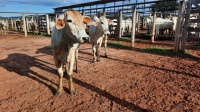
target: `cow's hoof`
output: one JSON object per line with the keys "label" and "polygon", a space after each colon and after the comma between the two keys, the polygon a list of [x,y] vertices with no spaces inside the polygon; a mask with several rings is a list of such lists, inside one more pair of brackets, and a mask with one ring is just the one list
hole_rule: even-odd
{"label": "cow's hoof", "polygon": [[75,96],[76,95],[76,91],[74,90],[75,91],[71,91],[70,94],[71,96]]}
{"label": "cow's hoof", "polygon": [[102,59],[97,59],[97,62],[100,62],[101,60]]}
{"label": "cow's hoof", "polygon": [[74,70],[75,73],[80,73],[80,71],[78,70]]}
{"label": "cow's hoof", "polygon": [[57,91],[55,95],[56,96],[60,96],[61,92]]}

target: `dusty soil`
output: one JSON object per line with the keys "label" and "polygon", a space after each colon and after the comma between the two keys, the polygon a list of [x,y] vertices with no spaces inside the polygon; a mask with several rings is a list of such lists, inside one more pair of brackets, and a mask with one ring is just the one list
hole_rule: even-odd
{"label": "dusty soil", "polygon": [[[92,62],[92,52],[90,44],[83,44],[80,49],[79,56],[79,73],[74,73],[74,78],[75,88],[77,93],[76,96],[71,97],[69,93],[68,78],[63,79],[64,90],[60,96],[54,96],[55,93],[58,86],[58,74],[55,67],[50,46],[50,37],[32,36],[30,35],[26,38],[18,34],[11,33],[7,36],[0,36],[0,108],[1,112],[14,112],[18,111],[39,112],[73,112],[99,112],[107,112],[111,111],[116,112],[143,112],[148,111],[159,112],[163,111],[172,112],[200,112],[200,48],[192,46],[188,44],[187,48],[190,53],[193,53],[194,57],[185,58],[164,56],[150,53],[140,52],[136,50],[127,50],[117,49],[109,47],[108,50],[108,58],[101,58],[101,62],[94,64]],[[157,46],[165,48],[173,48],[173,41],[158,41],[152,45],[148,40],[137,40],[135,44],[136,48],[142,48],[154,46]],[[128,42],[120,42],[128,45]]]}

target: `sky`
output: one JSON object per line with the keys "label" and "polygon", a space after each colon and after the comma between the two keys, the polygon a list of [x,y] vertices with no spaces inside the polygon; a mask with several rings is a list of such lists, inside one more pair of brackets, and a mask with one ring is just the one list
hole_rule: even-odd
{"label": "sky", "polygon": [[[96,1],[94,0],[0,0],[0,12],[29,12],[42,13],[52,13],[54,12],[53,8],[64,6],[77,4],[87,2]],[[4,14],[0,13],[0,16],[5,17],[10,16],[11,14],[5,14],[5,13]],[[18,15],[20,14],[12,14],[13,16]]]}
{"label": "sky", "polygon": [[[89,2],[96,1],[98,0],[0,0],[0,12],[26,12],[43,13],[52,13],[54,12],[53,8],[64,6],[72,5],[77,4]],[[0,13],[0,16],[5,17],[17,16],[21,16],[21,14],[14,14]],[[145,0],[138,0],[139,2]],[[135,0],[130,0],[133,1],[135,2]],[[150,0],[147,1],[152,1],[153,0]]]}

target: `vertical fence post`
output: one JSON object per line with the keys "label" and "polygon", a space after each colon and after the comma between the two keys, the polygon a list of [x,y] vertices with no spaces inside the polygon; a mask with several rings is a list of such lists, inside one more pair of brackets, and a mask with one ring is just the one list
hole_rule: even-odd
{"label": "vertical fence post", "polygon": [[118,28],[118,30],[117,30],[118,32],[118,38],[122,37],[121,36],[122,30],[121,32],[122,22],[122,11],[120,9],[119,11],[117,23],[118,22],[117,26],[118,25],[117,29]]}
{"label": "vertical fence post", "polygon": [[27,32],[29,32],[28,19],[28,17],[26,17],[25,20],[26,20],[26,24]]}
{"label": "vertical fence post", "polygon": [[188,25],[190,16],[191,6],[191,0],[189,0],[187,3],[187,8],[186,12],[185,21],[184,23],[182,35],[181,48],[180,50],[184,52],[185,50],[187,38],[188,29]]}
{"label": "vertical fence post", "polygon": [[50,27],[49,20],[49,16],[50,15],[46,14],[46,20],[47,30],[47,34],[50,35],[50,28],[49,25]]}
{"label": "vertical fence post", "polygon": [[140,30],[140,16],[138,12],[138,19],[137,30],[138,34]]}
{"label": "vertical fence post", "polygon": [[103,8],[103,16],[106,17],[106,10],[107,9]]}
{"label": "vertical fence post", "polygon": [[174,43],[174,47],[173,51],[176,52],[178,52],[180,43],[180,36],[182,35],[180,35],[182,31],[182,28],[183,16],[185,8],[186,1],[184,0],[183,1],[179,3],[178,17],[176,27],[176,31]]}
{"label": "vertical fence post", "polygon": [[136,21],[135,23],[136,17],[136,6],[133,6],[132,9],[132,25],[131,38],[131,47],[134,47],[135,37],[135,27]]}
{"label": "vertical fence post", "polygon": [[155,32],[156,28],[155,30],[156,17],[156,9],[154,9],[153,15],[153,19],[152,30],[151,34],[152,34],[151,38],[151,42],[154,43],[155,39],[156,32],[155,34]]}
{"label": "vertical fence post", "polygon": [[27,37],[27,32],[26,25],[25,16],[26,15],[22,14],[23,22],[23,26],[25,37]]}

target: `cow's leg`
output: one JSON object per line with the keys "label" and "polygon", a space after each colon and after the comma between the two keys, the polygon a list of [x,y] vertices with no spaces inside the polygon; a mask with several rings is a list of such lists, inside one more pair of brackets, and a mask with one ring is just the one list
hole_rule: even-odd
{"label": "cow's leg", "polygon": [[60,95],[63,89],[62,83],[63,77],[63,69],[61,65],[61,62],[60,62],[56,60],[55,61],[59,75],[59,85],[56,95]]}
{"label": "cow's leg", "polygon": [[97,60],[98,62],[101,61],[100,58],[100,51],[102,43],[103,38],[101,37],[99,42],[97,46]]}
{"label": "cow's leg", "polygon": [[96,48],[94,44],[95,43],[92,43],[93,55],[93,61],[95,64],[96,60],[97,57],[96,56],[96,51],[97,53]]}
{"label": "cow's leg", "polygon": [[78,52],[79,48],[77,48],[75,52],[75,56],[76,66],[76,71],[78,74]]}
{"label": "cow's leg", "polygon": [[158,37],[159,31],[159,29],[155,29],[155,39],[159,38]]}
{"label": "cow's leg", "polygon": [[104,37],[104,45],[105,53],[105,57],[107,57],[107,37],[108,36]]}
{"label": "cow's leg", "polygon": [[73,83],[72,75],[73,73],[73,69],[75,58],[75,53],[76,51],[70,53],[73,53],[69,61],[69,70],[67,71],[69,78],[69,87],[70,93],[71,95],[75,95],[76,93]]}
{"label": "cow's leg", "polygon": [[7,32],[7,31],[6,29],[5,32],[5,36]]}
{"label": "cow's leg", "polygon": [[100,44],[98,44],[96,48],[97,52],[96,50],[97,60],[98,61],[100,61]]}

